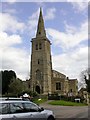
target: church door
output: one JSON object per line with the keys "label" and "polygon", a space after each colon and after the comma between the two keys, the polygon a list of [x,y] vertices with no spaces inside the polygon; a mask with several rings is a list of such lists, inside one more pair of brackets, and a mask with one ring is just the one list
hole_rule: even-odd
{"label": "church door", "polygon": [[39,95],[40,93],[40,88],[37,84],[36,89],[36,91]]}

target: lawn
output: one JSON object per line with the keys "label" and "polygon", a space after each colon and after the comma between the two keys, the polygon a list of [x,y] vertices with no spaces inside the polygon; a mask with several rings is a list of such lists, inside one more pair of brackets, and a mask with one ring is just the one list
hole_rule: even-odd
{"label": "lawn", "polygon": [[67,101],[61,100],[55,100],[50,102],[49,103],[49,104],[54,105],[69,106],[85,106],[87,105],[83,103],[79,103]]}

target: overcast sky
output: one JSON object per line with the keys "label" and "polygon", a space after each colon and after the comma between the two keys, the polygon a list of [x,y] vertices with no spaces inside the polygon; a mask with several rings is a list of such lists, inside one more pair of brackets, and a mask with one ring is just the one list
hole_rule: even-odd
{"label": "overcast sky", "polygon": [[31,0],[26,0],[27,2],[24,0],[18,0],[19,2],[16,0],[3,0],[2,4],[0,4],[0,62],[1,70],[14,70],[19,78],[23,80],[29,78],[30,70],[31,47],[31,39],[36,36],[36,32],[39,14],[39,8],[42,7],[43,15],[45,26],[47,36],[51,42],[52,43],[51,48],[52,59],[53,63],[52,62],[53,69],[54,69],[64,74],[70,78],[78,78],[79,80],[79,76],[82,70],[85,70],[88,66],[88,4],[87,0],[82,0],[79,2],[72,2],[75,0],[65,0],[65,2],[60,2],[62,1],[55,2],[55,0],[44,0],[50,2],[39,2],[40,0],[33,2],[29,1]]}

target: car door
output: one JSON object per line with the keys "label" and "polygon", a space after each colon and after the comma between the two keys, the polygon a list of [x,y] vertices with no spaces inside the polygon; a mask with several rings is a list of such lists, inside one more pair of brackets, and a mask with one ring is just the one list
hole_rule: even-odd
{"label": "car door", "polygon": [[38,120],[42,119],[41,118],[45,120],[46,118],[46,114],[43,112],[39,110],[39,106],[38,106],[35,104],[31,102],[29,103],[30,102],[26,102],[25,104],[24,102],[24,107],[25,109],[28,113],[28,118],[31,117],[29,118],[36,119],[37,118]]}
{"label": "car door", "polygon": [[17,120],[20,118],[25,119],[23,118],[27,118],[27,114],[24,110],[22,102],[12,102],[14,103],[10,103],[10,118]]}

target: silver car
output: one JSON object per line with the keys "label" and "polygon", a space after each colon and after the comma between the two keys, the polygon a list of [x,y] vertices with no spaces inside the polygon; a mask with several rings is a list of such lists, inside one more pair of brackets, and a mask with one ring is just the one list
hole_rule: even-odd
{"label": "silver car", "polygon": [[55,120],[55,117],[52,111],[50,110],[46,110],[40,107],[36,104],[30,101],[26,101],[20,100],[16,101],[18,100],[12,100],[14,101],[10,100],[6,100],[8,101],[1,100],[0,103],[0,118],[3,120],[8,120],[6,119],[11,120],[13,119],[17,120],[21,119],[22,120],[28,120],[26,119],[31,120],[41,120],[39,119],[44,120]]}

